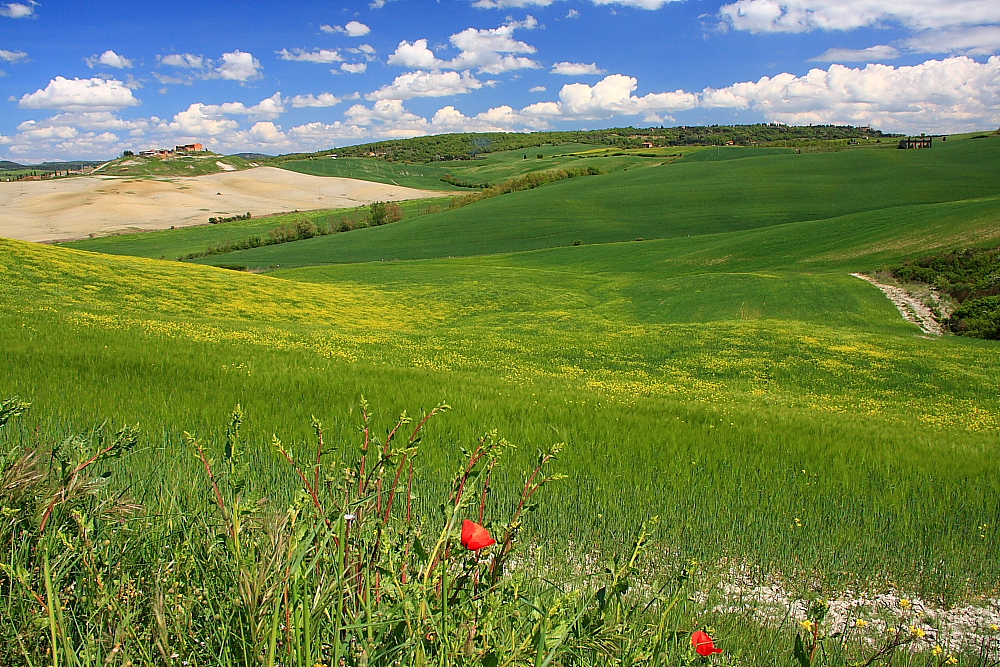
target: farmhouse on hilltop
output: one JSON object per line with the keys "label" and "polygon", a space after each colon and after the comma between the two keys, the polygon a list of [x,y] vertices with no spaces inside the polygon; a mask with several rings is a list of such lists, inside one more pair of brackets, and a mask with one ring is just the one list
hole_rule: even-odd
{"label": "farmhouse on hilltop", "polygon": [[160,149],[152,149],[138,152],[140,157],[167,157],[179,153],[183,153],[200,152],[204,150],[203,144],[198,143],[183,145],[177,145],[173,150],[164,148]]}

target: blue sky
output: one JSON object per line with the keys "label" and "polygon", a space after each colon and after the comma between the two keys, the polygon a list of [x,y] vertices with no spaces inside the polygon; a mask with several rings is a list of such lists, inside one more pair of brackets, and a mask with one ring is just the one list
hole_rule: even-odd
{"label": "blue sky", "polygon": [[51,159],[109,157],[121,152],[198,141],[219,152],[313,150],[377,139],[461,131],[508,131],[743,122],[847,123],[903,132],[949,132],[996,128],[1000,121],[1000,4],[997,0],[657,0],[369,0],[365,2],[105,2],[0,0],[0,158],[24,162]]}

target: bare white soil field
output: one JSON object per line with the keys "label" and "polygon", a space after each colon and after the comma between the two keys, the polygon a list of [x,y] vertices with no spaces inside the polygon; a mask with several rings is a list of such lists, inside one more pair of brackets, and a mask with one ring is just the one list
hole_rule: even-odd
{"label": "bare white soil field", "polygon": [[222,173],[190,178],[150,179],[82,177],[47,181],[0,182],[0,237],[31,241],[67,240],[128,230],[148,230],[204,224],[209,217],[238,215],[249,212],[256,216],[290,211],[351,207],[377,201],[393,201],[439,196],[440,193],[352,179],[313,176],[271,167],[261,167],[243,171]]}

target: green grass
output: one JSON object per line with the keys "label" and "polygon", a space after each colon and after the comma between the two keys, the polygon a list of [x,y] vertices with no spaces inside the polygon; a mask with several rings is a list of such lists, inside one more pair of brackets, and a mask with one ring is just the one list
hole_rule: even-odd
{"label": "green grass", "polygon": [[503,196],[407,222],[350,235],[311,240],[288,245],[231,254],[231,261],[252,266],[286,266],[476,255],[519,251],[570,245],[577,241],[592,244],[659,238],[682,237],[751,229],[791,222],[814,220],[918,204],[957,201],[994,195],[1000,172],[1000,137],[974,141],[940,144],[930,151],[860,150],[798,155],[777,155],[747,159],[673,164],[554,183],[514,196]]}
{"label": "green grass", "polygon": [[685,153],[682,160],[686,162],[720,161],[772,155],[787,155],[796,154],[796,149],[779,147],[755,147],[747,148],[731,146],[726,147],[704,148],[700,150]]}
{"label": "green grass", "polygon": [[131,156],[113,160],[98,173],[105,176],[152,177],[166,178],[175,177],[191,177],[219,173],[226,171],[216,163],[221,162],[239,170],[250,169],[249,162],[235,156],[226,156],[202,153],[195,155],[182,155],[166,158]]}
{"label": "green grass", "polygon": [[368,158],[339,158],[335,159],[325,157],[281,163],[281,167],[295,172],[317,176],[349,178],[397,185],[403,187],[408,187],[428,190],[453,191],[468,191],[467,189],[454,186],[440,180],[448,171],[435,165],[416,164],[412,165],[394,163]]}
{"label": "green grass", "polygon": [[[493,427],[517,446],[495,478],[491,500],[499,516],[508,517],[536,453],[555,442],[568,443],[557,470],[570,478],[549,488],[525,524],[524,541],[557,580],[594,555],[621,555],[647,518],[659,516],[646,568],[665,577],[696,560],[723,576],[733,568],[775,577],[802,599],[890,589],[945,605],[973,602],[994,594],[1000,572],[995,553],[1000,505],[1000,348],[992,341],[921,336],[872,285],[847,275],[939,249],[994,244],[1000,235],[995,139],[982,139],[919,151],[859,151],[675,164],[559,183],[381,227],[279,246],[283,263],[342,262],[253,275],[200,266],[0,240],[0,396],[19,394],[34,407],[9,433],[14,443],[52,442],[106,419],[142,425],[138,451],[108,466],[113,492],[123,491],[146,507],[148,535],[122,530],[131,568],[178,563],[155,576],[196,583],[183,604],[239,588],[222,570],[230,546],[205,520],[213,496],[182,432],[194,433],[217,462],[222,455],[227,415],[237,402],[248,411],[241,454],[252,473],[241,493],[280,509],[303,500],[296,479],[269,444],[273,433],[299,453],[310,443],[310,416],[324,421],[331,457],[356,450],[360,395],[376,407],[375,432],[384,435],[398,413],[448,402],[455,409],[427,425],[415,507],[431,518],[465,449]],[[675,627],[722,627],[743,665],[785,663],[790,657],[745,617],[686,603]],[[143,236],[157,240],[143,251],[162,254],[205,241],[192,235],[250,221],[151,235],[97,239],[78,246],[136,251]],[[423,260],[349,263],[385,251]],[[226,625],[200,616],[176,637]],[[788,627],[773,634],[790,646]],[[154,629],[137,643],[153,646]],[[576,236],[590,245],[561,244]]]}
{"label": "green grass", "polygon": [[[256,236],[267,236],[268,232],[284,224],[305,220],[327,227],[344,215],[362,215],[367,207],[354,208],[311,211],[274,215],[211,225],[202,225],[168,230],[114,235],[68,242],[61,244],[68,247],[102,253],[172,260],[193,253],[202,252],[211,246]],[[422,215],[430,206],[448,207],[449,198],[423,200],[412,200],[400,202],[405,220]],[[215,259],[223,263],[228,255]]]}
{"label": "green grass", "polygon": [[[453,447],[492,425],[524,447],[518,458],[555,439],[573,443],[564,463],[574,480],[532,528],[613,551],[649,513],[665,516],[663,539],[702,560],[732,555],[781,570],[795,570],[803,552],[833,586],[859,574],[898,579],[940,595],[958,595],[949,579],[913,576],[913,554],[895,546],[914,542],[948,568],[985,584],[995,576],[976,533],[1000,498],[989,462],[1000,412],[997,400],[1000,354],[984,341],[919,339],[878,291],[844,273],[906,251],[906,244],[884,251],[885,239],[950,239],[956,230],[971,233],[997,211],[995,199],[956,204],[949,220],[940,204],[872,226],[864,215],[694,238],[557,249],[483,258],[318,267],[264,277],[9,244],[5,256],[17,258],[16,280],[5,281],[8,308],[29,291],[53,313],[14,307],[7,321],[7,355],[3,388],[32,398],[49,424],[79,423],[82,417],[142,420],[173,459],[179,429],[210,430],[232,402],[247,405],[258,448],[271,430],[293,440],[303,437],[310,412],[336,424],[331,439],[347,438],[352,426],[342,415],[361,392],[392,413],[404,407],[447,399],[457,408],[427,460],[438,476],[451,468]],[[686,530],[701,521],[726,525],[726,540]],[[165,484],[151,468],[135,468],[138,488]],[[795,533],[789,521],[808,515],[810,531]],[[788,484],[804,469],[801,492],[790,493]],[[761,515],[761,497],[744,489],[762,489],[768,511]]]}
{"label": "green grass", "polygon": [[[410,164],[390,162],[372,158],[333,158],[323,157],[281,163],[281,167],[302,173],[320,176],[334,176],[373,181],[424,189],[468,192],[470,189],[453,186],[439,179],[447,174],[471,182],[496,184],[528,173],[560,168],[585,168],[592,165],[606,172],[660,164],[664,159],[638,156],[636,151],[605,150],[591,145],[567,143],[550,146],[534,147],[529,150],[500,152],[485,155],[483,159]],[[661,150],[664,156],[681,154],[681,149]]]}

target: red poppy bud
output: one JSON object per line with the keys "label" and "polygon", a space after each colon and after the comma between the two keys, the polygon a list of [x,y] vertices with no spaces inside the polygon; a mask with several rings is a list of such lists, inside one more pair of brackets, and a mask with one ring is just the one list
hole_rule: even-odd
{"label": "red poppy bud", "polygon": [[462,545],[472,551],[477,551],[496,543],[486,528],[470,520],[463,521],[461,540]]}
{"label": "red poppy bud", "polygon": [[706,657],[716,653],[721,653],[722,649],[714,647],[713,639],[703,631],[697,631],[692,634],[691,642],[698,654]]}

